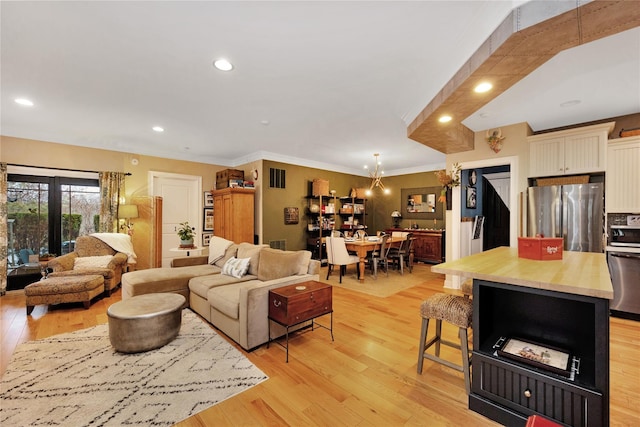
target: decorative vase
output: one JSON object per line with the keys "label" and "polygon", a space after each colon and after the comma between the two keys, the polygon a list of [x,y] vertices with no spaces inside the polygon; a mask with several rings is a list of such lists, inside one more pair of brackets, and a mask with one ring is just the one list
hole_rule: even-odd
{"label": "decorative vase", "polygon": [[180,246],[183,247],[192,247],[193,245],[194,240],[192,237],[191,239],[183,240],[181,238],[180,242]]}

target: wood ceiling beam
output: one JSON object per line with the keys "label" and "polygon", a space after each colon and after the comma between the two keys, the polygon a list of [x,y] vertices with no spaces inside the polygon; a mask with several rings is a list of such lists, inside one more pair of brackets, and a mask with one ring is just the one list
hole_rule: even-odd
{"label": "wood ceiling beam", "polygon": [[[474,150],[474,133],[460,122],[510,88],[559,52],[640,26],[640,9],[634,1],[619,0],[615,1],[595,0],[559,13],[546,2],[531,2],[513,10],[508,16],[413,121],[407,128],[408,137],[429,147],[446,154]],[[483,80],[493,83],[492,91],[478,95],[472,89]],[[453,120],[443,124],[437,119],[444,114],[452,116]],[[556,7],[566,7],[564,2]]]}

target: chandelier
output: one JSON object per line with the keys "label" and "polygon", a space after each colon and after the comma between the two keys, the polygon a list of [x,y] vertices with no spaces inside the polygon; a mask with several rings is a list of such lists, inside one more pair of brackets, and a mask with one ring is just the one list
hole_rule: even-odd
{"label": "chandelier", "polygon": [[[367,195],[370,195],[375,187],[379,187],[385,194],[389,194],[389,190],[385,188],[384,183],[383,185],[382,179],[384,172],[381,168],[381,162],[379,159],[379,153],[374,153],[375,161],[375,168],[373,172],[370,171],[369,174],[371,181],[370,187],[367,192]],[[365,166],[365,169],[368,169],[368,166]]]}

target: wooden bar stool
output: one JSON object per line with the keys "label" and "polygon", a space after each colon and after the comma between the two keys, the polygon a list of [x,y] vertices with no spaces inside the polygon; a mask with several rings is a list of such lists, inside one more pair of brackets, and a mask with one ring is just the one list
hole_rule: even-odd
{"label": "wooden bar stool", "polygon": [[[447,294],[436,294],[426,299],[421,305],[420,311],[422,322],[417,372],[422,373],[424,357],[464,373],[466,394],[470,394],[470,371],[471,357],[469,351],[467,329],[472,325],[472,302],[470,298]],[[462,360],[461,366],[440,358],[440,348],[441,344],[461,350]],[[460,344],[442,339],[442,320],[459,327]],[[436,329],[434,338],[427,340],[428,325],[430,319],[436,319]],[[435,356],[427,353],[428,349],[435,344]]]}

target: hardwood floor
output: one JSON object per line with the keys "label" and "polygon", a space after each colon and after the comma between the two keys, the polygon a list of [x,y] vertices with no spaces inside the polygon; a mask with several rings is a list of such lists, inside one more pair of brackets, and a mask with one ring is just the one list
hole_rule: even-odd
{"label": "hardwood floor", "polygon": [[[265,345],[245,355],[270,377],[267,381],[179,423],[182,427],[237,425],[247,426],[260,425],[295,426],[327,425],[340,426],[481,426],[498,425],[468,409],[462,374],[425,359],[423,375],[416,374],[417,353],[420,321],[419,306],[422,300],[435,292],[442,292],[443,276],[433,275],[432,279],[387,298],[380,298],[336,287],[333,291],[335,341],[331,342],[329,331],[318,328],[293,335],[290,344],[289,363],[285,363],[285,353],[282,347],[274,345],[267,349]],[[110,297],[96,300],[87,311],[81,305],[37,306],[31,316],[27,316],[23,291],[12,291],[0,298],[1,331],[0,372],[4,373],[12,353],[19,343],[88,327],[107,322],[106,307],[120,299],[120,290]],[[611,318],[611,426],[640,426],[640,389],[640,322]],[[441,353],[458,363],[459,353],[444,346]],[[445,335],[454,342],[457,338],[454,328],[444,328]],[[430,268],[426,264],[416,268]]]}

